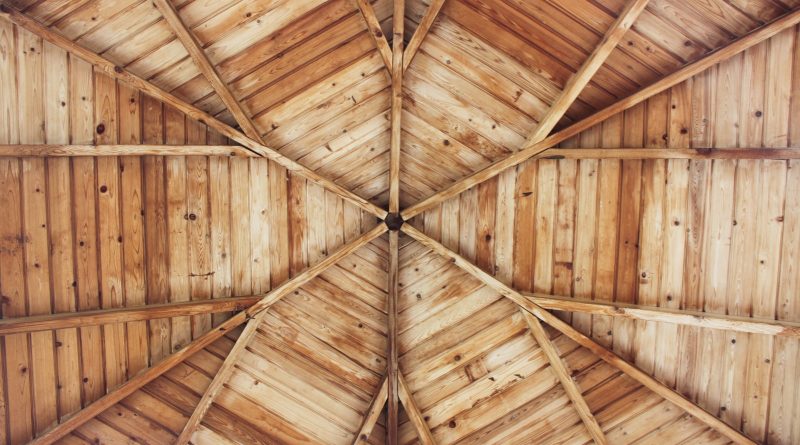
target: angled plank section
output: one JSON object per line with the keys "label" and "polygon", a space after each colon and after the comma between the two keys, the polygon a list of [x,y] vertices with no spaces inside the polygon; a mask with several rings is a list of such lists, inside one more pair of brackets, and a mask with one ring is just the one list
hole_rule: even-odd
{"label": "angled plank section", "polygon": [[402,403],[411,422],[415,427],[420,441],[423,445],[435,445],[436,442],[416,403],[410,390],[402,374],[398,374],[400,400]]}
{"label": "angled plank section", "polygon": [[0,156],[19,157],[52,157],[105,156],[144,156],[148,155],[163,156],[185,156],[196,155],[205,156],[258,157],[255,153],[241,146],[233,145],[104,145],[70,145],[48,144],[19,144],[17,145],[0,145]]}
{"label": "angled plank section", "polygon": [[555,347],[550,340],[545,330],[538,319],[526,311],[521,309],[522,314],[526,321],[532,334],[542,350],[543,350],[553,370],[574,407],[596,444],[606,445],[608,442],[598,422],[592,413],[577,384],[572,378],[570,373]]}
{"label": "angled plank section", "polygon": [[582,346],[588,349],[610,365],[615,367],[655,393],[692,415],[709,426],[716,429],[737,444],[755,444],[755,442],[737,430],[670,388],[580,332],[554,315],[506,285],[453,251],[411,226],[405,225],[403,231],[433,251],[449,259],[455,264],[497,291],[501,295],[511,300],[525,310],[551,326]]}
{"label": "angled plank section", "polygon": [[386,403],[388,395],[388,379],[384,378],[379,390],[375,395],[365,415],[361,425],[353,441],[353,445],[362,445],[367,443],[373,429]]}
{"label": "angled plank section", "polygon": [[232,127],[132,73],[127,71],[101,56],[85,48],[60,34],[45,27],[17,10],[2,4],[0,8],[0,16],[24,28],[51,43],[83,59],[102,72],[123,81],[161,101],[178,109],[193,119],[205,124],[257,154],[274,161],[288,170],[316,183],[362,209],[383,219],[387,212],[350,191],[276,151],[259,143]]}
{"label": "angled plank section", "polygon": [[501,160],[497,161],[474,173],[456,182],[403,211],[402,216],[407,220],[460,193],[499,174],[503,171],[519,164],[595,125],[669,88],[678,84],[718,63],[727,59],[759,43],[800,22],[800,9],[796,9],[732,42],[725,46],[657,81],[651,85],[562,130],[523,150],[516,152]]}
{"label": "angled plank section", "polygon": [[374,41],[387,69],[390,71],[392,70],[392,52],[388,44],[388,42],[381,28],[380,23],[369,0],[356,0],[357,5],[366,24],[370,35]]}
{"label": "angled plank section", "polygon": [[154,0],[155,5],[161,13],[166,22],[186,49],[193,61],[231,113],[236,121],[247,136],[263,145],[264,141],[255,126],[252,120],[245,111],[240,103],[233,95],[222,79],[215,67],[213,66],[197,40],[183,22],[174,6],[170,0]]}
{"label": "angled plank section", "polygon": [[445,2],[445,0],[432,0],[425,14],[421,20],[404,52],[403,61],[403,71],[407,69],[436,19],[441,9]]}
{"label": "angled plank section", "polygon": [[143,306],[126,307],[76,312],[67,312],[18,318],[7,318],[0,320],[0,336],[20,333],[83,327],[124,322],[128,322],[226,312],[236,312],[246,309],[262,299],[263,295],[187,301],[171,303],[155,304]]}
{"label": "angled plank section", "polygon": [[111,392],[91,404],[68,419],[57,425],[30,443],[38,445],[54,443],[107,409],[171,369],[193,354],[208,346],[231,330],[246,322],[304,284],[335,264],[341,259],[362,247],[382,234],[386,231],[385,225],[379,225],[370,231],[339,249],[315,265],[307,269],[269,292],[248,309],[238,313],[217,327],[193,341],[182,349],[172,354],[154,366],[144,370]]}
{"label": "angled plank section", "polygon": [[701,311],[681,310],[616,302],[605,302],[534,293],[523,293],[529,300],[545,309],[610,316],[635,320],[641,320],[670,323],[712,329],[776,336],[796,337],[800,336],[800,323],[774,320],[764,320],[748,317],[729,315],[720,315]]}
{"label": "angled plank section", "polygon": [[541,141],[550,133],[603,64],[625,34],[648,4],[649,0],[629,0],[622,12],[608,30],[599,44],[575,74],[569,79],[564,89],[542,119],[521,150],[524,150]]}

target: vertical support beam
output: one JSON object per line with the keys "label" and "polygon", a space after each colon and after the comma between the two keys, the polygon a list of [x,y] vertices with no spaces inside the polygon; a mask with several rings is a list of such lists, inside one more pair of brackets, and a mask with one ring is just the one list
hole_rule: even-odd
{"label": "vertical support beam", "polygon": [[355,0],[358,6],[362,16],[366,23],[369,32],[374,41],[387,69],[391,71],[392,63],[392,55],[386,38],[382,31],[381,27],[373,8],[369,0]]}
{"label": "vertical support beam", "polygon": [[571,375],[557,350],[550,340],[544,328],[538,319],[523,309],[520,309],[535,339],[547,357],[550,364],[566,393],[590,434],[596,444],[601,445],[606,445],[608,442],[601,428],[593,414],[591,412],[577,384],[571,377]]}
{"label": "vertical support beam", "polygon": [[389,232],[389,252],[388,295],[388,344],[387,367],[387,378],[388,382],[386,440],[387,445],[396,445],[398,441],[398,415],[399,411],[398,382],[397,343],[397,301],[399,258],[399,231],[395,230]]}
{"label": "vertical support beam", "polygon": [[390,180],[389,213],[399,213],[400,158],[402,126],[401,122],[402,110],[403,58],[404,38],[404,0],[394,0],[393,23],[392,62],[391,74],[392,78],[391,123]]}
{"label": "vertical support beam", "polygon": [[408,44],[404,52],[403,63],[403,71],[407,69],[428,33],[438,14],[445,1],[446,0],[432,0],[430,4]]}
{"label": "vertical support beam", "polygon": [[388,379],[384,377],[383,381],[375,395],[365,415],[360,428],[355,437],[352,445],[361,445],[366,444],[387,400],[388,394]]}

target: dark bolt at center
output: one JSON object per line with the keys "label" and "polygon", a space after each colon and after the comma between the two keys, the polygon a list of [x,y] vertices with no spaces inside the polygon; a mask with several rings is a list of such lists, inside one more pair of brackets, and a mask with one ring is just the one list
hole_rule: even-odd
{"label": "dark bolt at center", "polygon": [[389,230],[394,231],[400,230],[400,229],[404,223],[402,216],[398,213],[388,213],[384,221],[384,222]]}

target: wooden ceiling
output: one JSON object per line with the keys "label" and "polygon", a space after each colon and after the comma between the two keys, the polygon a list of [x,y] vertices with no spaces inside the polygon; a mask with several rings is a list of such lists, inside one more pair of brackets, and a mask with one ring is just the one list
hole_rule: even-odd
{"label": "wooden ceiling", "polygon": [[800,14],[798,0],[3,0],[0,14],[0,443],[73,444],[473,444],[619,444],[800,443]]}

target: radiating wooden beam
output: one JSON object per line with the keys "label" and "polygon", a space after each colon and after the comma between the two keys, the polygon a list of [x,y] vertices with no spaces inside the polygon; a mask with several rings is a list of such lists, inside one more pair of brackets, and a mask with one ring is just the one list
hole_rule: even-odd
{"label": "radiating wooden beam", "polygon": [[423,445],[435,445],[436,442],[422,414],[421,413],[405,380],[401,373],[398,373],[399,391],[399,396],[402,403],[411,422],[415,427],[420,441]]}
{"label": "radiating wooden beam", "polygon": [[391,72],[392,66],[392,54],[386,38],[383,32],[374,10],[369,0],[356,0],[357,4],[362,16],[365,21],[370,35],[373,39],[387,69]]}
{"label": "radiating wooden beam", "polygon": [[143,156],[147,155],[166,156],[174,155],[185,156],[195,155],[208,156],[225,156],[254,157],[259,156],[241,146],[233,145],[148,145],[144,144],[138,145],[70,145],[48,144],[17,144],[15,145],[0,145],[0,156],[17,157],[59,157],[100,156]]}
{"label": "radiating wooden beam", "polygon": [[557,133],[550,136],[524,150],[516,152],[501,160],[492,163],[480,170],[454,183],[403,211],[402,216],[407,220],[470,188],[495,176],[507,169],[515,166],[599,123],[673,86],[678,84],[720,62],[751,47],[800,22],[800,8],[788,13],[694,62],[687,65],[671,74],[664,77],[654,83]]}
{"label": "radiating wooden beam", "polygon": [[379,388],[374,397],[367,411],[364,416],[362,423],[353,441],[353,445],[363,445],[368,443],[368,440],[377,421],[386,403],[388,395],[388,380],[385,376]]}
{"label": "radiating wooden beam", "polygon": [[398,441],[399,411],[398,380],[399,375],[397,341],[397,306],[399,271],[399,231],[389,231],[389,260],[388,283],[388,302],[387,306],[388,318],[388,329],[387,374],[388,386],[386,432],[387,436],[386,441],[387,445],[396,445]]}
{"label": "radiating wooden beam", "polygon": [[445,1],[446,0],[432,0],[414,33],[407,46],[404,53],[403,64],[403,70],[407,69],[425,38],[438,15]]}
{"label": "radiating wooden beam", "polygon": [[630,148],[550,148],[538,154],[535,158],[550,159],[631,159],[691,159],[695,160],[712,159],[766,159],[779,160],[800,159],[800,148],[734,148],[730,149],[712,148],[671,149],[632,147]]}
{"label": "radiating wooden beam", "polygon": [[570,373],[557,350],[550,340],[550,338],[538,319],[525,310],[521,309],[520,310],[527,323],[534,338],[547,357],[552,369],[558,378],[565,392],[571,401],[573,407],[577,412],[595,443],[599,445],[606,445],[608,442],[599,424],[589,408],[578,385],[572,378]]}
{"label": "radiating wooden beam", "polygon": [[755,445],[753,441],[736,429],[730,426],[715,416],[628,362],[538,305],[459,255],[421,232],[409,224],[403,225],[403,231],[433,251],[449,259],[455,264],[522,308],[570,338],[577,343],[588,349],[604,361],[618,369],[663,398],[669,401],[711,427],[717,430],[736,443]]}
{"label": "radiating wooden beam", "polygon": [[193,354],[203,349],[233,329],[252,318],[327,269],[343,258],[362,247],[382,234],[386,231],[385,225],[379,225],[370,231],[342,247],[315,265],[309,268],[272,290],[247,309],[236,314],[215,328],[191,342],[182,349],[174,353],[155,365],[144,370],[111,392],[100,398],[66,420],[47,431],[30,443],[36,445],[51,444],[66,436],[72,431],[171,369]]}
{"label": "radiating wooden beam", "polygon": [[15,318],[8,318],[0,320],[0,336],[22,333],[90,326],[124,322],[139,321],[226,312],[236,312],[246,309],[262,299],[263,295],[213,299],[117,308],[75,312],[71,312]]}
{"label": "radiating wooden beam", "polygon": [[698,311],[654,307],[625,303],[597,301],[533,293],[521,293],[534,303],[546,309],[616,317],[628,319],[670,323],[703,328],[776,336],[800,337],[800,323],[729,315],[721,315]]}
{"label": "radiating wooden beam", "polygon": [[521,150],[525,150],[544,139],[550,133],[597,72],[625,34],[648,4],[649,0],[628,0],[627,4],[618,17],[607,31],[601,41],[575,74],[568,80],[563,90],[541,120]]}
{"label": "radiating wooden beam", "polygon": [[24,28],[45,40],[78,57],[82,58],[99,70],[140,90],[186,114],[191,118],[209,126],[223,135],[241,144],[246,148],[281,165],[291,172],[303,177],[338,195],[362,209],[380,218],[384,218],[387,212],[347,189],[324,177],[273,149],[265,146],[245,135],[241,132],[181,99],[117,65],[92,51],[87,49],[56,32],[42,25],[18,11],[0,3],[0,16]]}
{"label": "radiating wooden beam", "polygon": [[214,90],[247,136],[263,145],[264,141],[252,120],[239,101],[235,98],[217,70],[210,61],[192,32],[187,28],[173,4],[170,0],[152,0],[161,13],[166,22],[186,49],[195,64],[203,75],[209,82]]}
{"label": "radiating wooden beam", "polygon": [[405,4],[404,0],[393,0],[393,31],[391,76],[392,80],[391,121],[390,154],[389,183],[389,213],[399,213],[401,137],[402,131],[401,115],[402,117],[403,83],[404,31],[404,21]]}

